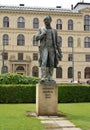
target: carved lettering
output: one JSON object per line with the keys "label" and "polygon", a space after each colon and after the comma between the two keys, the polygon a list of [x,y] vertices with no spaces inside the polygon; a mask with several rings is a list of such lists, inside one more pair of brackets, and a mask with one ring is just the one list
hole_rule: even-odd
{"label": "carved lettering", "polygon": [[44,87],[43,89],[43,93],[46,99],[47,98],[51,98],[51,97],[53,93],[54,88],[50,88],[52,87],[48,88]]}

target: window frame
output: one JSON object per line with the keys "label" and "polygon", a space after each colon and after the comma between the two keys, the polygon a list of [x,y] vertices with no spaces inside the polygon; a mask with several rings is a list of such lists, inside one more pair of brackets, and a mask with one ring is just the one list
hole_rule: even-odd
{"label": "window frame", "polygon": [[3,27],[9,27],[9,18],[10,17],[7,16],[3,17]]}
{"label": "window frame", "polygon": [[24,46],[25,44],[25,38],[23,34],[19,34],[17,37],[17,46]]}
{"label": "window frame", "polygon": [[39,19],[38,18],[34,18],[33,21],[33,28],[39,28]]}
{"label": "window frame", "polygon": [[61,30],[62,30],[62,20],[61,19],[57,19],[56,25],[56,29]]}
{"label": "window frame", "polygon": [[25,21],[24,17],[20,17],[22,16],[18,17],[17,22],[17,28],[25,28]]}
{"label": "window frame", "polygon": [[73,21],[74,20],[70,19],[68,21],[68,30],[73,30]]}
{"label": "window frame", "polygon": [[19,61],[23,60],[23,58],[24,54],[22,53],[18,53],[18,59]]}

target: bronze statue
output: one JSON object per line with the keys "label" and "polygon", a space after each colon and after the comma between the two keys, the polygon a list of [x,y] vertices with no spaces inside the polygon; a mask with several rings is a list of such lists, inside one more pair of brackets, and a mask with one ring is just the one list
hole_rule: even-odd
{"label": "bronze statue", "polygon": [[[57,30],[52,28],[51,25],[52,18],[50,16],[46,16],[44,19],[44,21],[45,27],[41,27],[38,31],[36,35],[36,41],[39,41],[40,40],[39,50],[40,54],[39,65],[41,68],[41,74],[42,72],[41,81],[43,81],[43,83],[46,79],[47,77],[48,79],[48,81],[53,81],[52,77],[53,75],[53,71],[55,67],[56,69],[59,59],[63,58],[62,57],[62,53],[60,47],[60,43],[58,39]],[[48,75],[47,72],[47,66],[48,68]]]}

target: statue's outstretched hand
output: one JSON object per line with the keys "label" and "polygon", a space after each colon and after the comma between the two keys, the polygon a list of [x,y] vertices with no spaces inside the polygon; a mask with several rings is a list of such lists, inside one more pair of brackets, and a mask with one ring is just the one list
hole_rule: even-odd
{"label": "statue's outstretched hand", "polygon": [[46,34],[47,30],[46,28],[43,28],[42,31],[43,34]]}

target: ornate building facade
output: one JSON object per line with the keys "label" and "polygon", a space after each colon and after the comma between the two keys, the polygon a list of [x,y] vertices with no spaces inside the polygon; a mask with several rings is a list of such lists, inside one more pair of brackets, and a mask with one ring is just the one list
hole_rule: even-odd
{"label": "ornate building facade", "polygon": [[90,3],[83,3],[79,2],[81,3],[77,3],[75,7],[69,10],[61,8],[39,8],[20,6],[0,6],[0,59],[0,67],[1,73],[14,73],[25,74],[25,75],[41,77],[41,71],[39,67],[38,66],[38,59],[39,57],[38,44],[35,39],[35,35],[39,27],[43,26],[43,19],[46,15],[50,15],[52,18],[52,27],[57,29],[58,33],[58,38],[59,38],[63,56],[62,61],[59,62],[58,67],[54,70],[54,74],[53,76],[57,83],[64,82],[69,82],[72,80],[76,81],[85,82],[89,79],[90,79]]}

